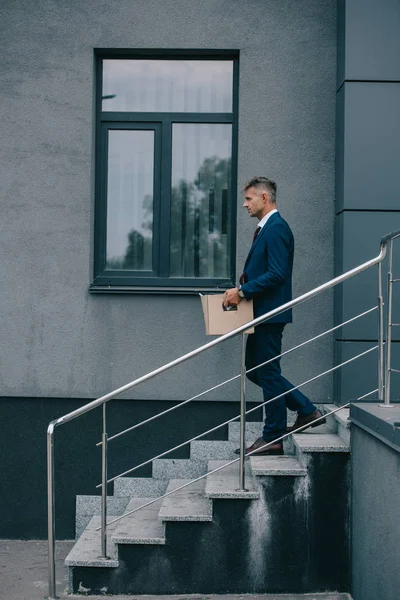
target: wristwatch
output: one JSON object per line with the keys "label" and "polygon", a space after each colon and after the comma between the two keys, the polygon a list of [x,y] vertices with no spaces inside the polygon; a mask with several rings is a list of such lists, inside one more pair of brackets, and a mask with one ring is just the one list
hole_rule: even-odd
{"label": "wristwatch", "polygon": [[241,298],[244,298],[245,297],[243,292],[242,289],[242,285],[239,285],[238,288],[238,293]]}

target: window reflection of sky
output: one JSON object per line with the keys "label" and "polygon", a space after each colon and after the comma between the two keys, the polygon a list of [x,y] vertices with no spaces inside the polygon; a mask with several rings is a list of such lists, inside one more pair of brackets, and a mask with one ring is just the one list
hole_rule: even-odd
{"label": "window reflection of sky", "polygon": [[232,61],[211,61],[161,60],[142,60],[104,59],[103,64],[103,96],[116,96],[103,100],[103,111],[140,112],[232,112],[232,97],[233,65]]}
{"label": "window reflection of sky", "polygon": [[154,131],[140,130],[130,131],[114,130],[109,132],[108,179],[107,202],[107,255],[108,259],[124,257],[128,241],[128,234],[133,229],[145,235],[149,235],[149,231],[143,230],[143,222],[149,218],[148,209],[146,212],[145,202],[153,197],[154,140]]}

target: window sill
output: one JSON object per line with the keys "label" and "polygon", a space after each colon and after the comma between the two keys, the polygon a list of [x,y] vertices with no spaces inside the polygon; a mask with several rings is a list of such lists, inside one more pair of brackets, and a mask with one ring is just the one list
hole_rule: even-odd
{"label": "window sill", "polygon": [[140,294],[163,295],[188,295],[211,294],[223,293],[227,289],[233,285],[231,283],[219,288],[213,287],[165,287],[143,286],[138,286],[98,285],[93,284],[89,288],[89,293],[112,294]]}

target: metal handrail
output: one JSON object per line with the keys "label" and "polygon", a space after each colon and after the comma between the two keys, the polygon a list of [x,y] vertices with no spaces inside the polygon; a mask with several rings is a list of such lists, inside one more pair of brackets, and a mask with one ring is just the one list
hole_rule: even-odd
{"label": "metal handrail", "polygon": [[[163,411],[111,436],[108,437],[108,443],[115,439],[120,437],[125,434],[137,429],[144,425],[186,405],[192,401],[220,388],[227,384],[240,378],[242,373],[240,373],[198,394],[187,399],[174,406]],[[250,369],[246,370],[246,375],[261,367],[265,366],[271,362],[281,358],[286,355],[291,353],[312,342],[317,340],[354,321],[374,311],[378,310],[378,306],[373,306],[372,308],[349,319],[321,333],[314,337],[309,339]],[[98,447],[102,445],[102,440],[95,445]]]}
{"label": "metal handrail", "polygon": [[[167,497],[182,489],[183,489],[227,467],[240,461],[240,457],[232,460],[184,484],[156,498],[153,498],[146,503],[108,522],[107,526],[121,520],[126,517]],[[269,442],[265,442],[265,447],[267,447],[283,440],[287,438],[295,433],[299,433],[309,427],[309,423],[298,428],[294,431],[289,432]],[[315,423],[351,405],[348,403],[326,413],[325,413],[312,422]],[[247,453],[246,458],[257,452],[257,449]],[[101,528],[97,528],[96,531],[101,530]]]}
{"label": "metal handrail", "polygon": [[[367,350],[309,379],[262,403],[248,410],[244,414],[246,416],[259,409],[281,398],[287,394],[292,392],[324,376],[331,373],[348,364],[378,349],[378,344]],[[204,436],[214,432],[226,425],[239,419],[242,415],[238,415],[176,446],[122,473],[108,480],[107,483],[108,484],[160,458],[174,451],[179,449],[192,442],[195,441]],[[102,487],[102,484],[98,484],[96,488]],[[127,513],[122,516],[127,516],[132,513]],[[277,360],[275,358],[271,360]]]}
{"label": "metal handrail", "polygon": [[[143,467],[158,459],[163,457],[187,445],[193,441],[195,441],[239,419],[240,415],[236,416],[176,446],[165,451],[126,471],[107,480],[108,484]],[[276,360],[293,351],[326,335],[343,326],[377,310],[377,306],[370,309],[312,338],[252,368],[245,371],[245,375]],[[247,410],[245,414],[247,415],[278,399],[287,393],[291,392],[345,365],[378,348],[378,346],[374,346],[366,351],[332,368],[331,370],[321,373],[313,378],[302,383],[289,390],[285,393],[268,400],[262,404],[257,404],[255,408]],[[125,431],[108,438],[108,442],[113,439],[141,425],[142,422]],[[102,483],[96,485],[96,489],[102,488]],[[241,378],[241,373],[233,378],[234,379]],[[101,446],[103,442],[99,442],[95,445]],[[165,413],[158,413],[158,416]],[[221,385],[227,382],[223,382]]]}
{"label": "metal handrail", "polygon": [[[383,305],[381,285],[381,264],[385,257],[388,243],[392,248],[392,240],[400,236],[400,229],[381,238],[380,253],[374,258],[362,264],[265,314],[210,342],[123,386],[61,417],[50,422],[47,431],[48,527],[49,569],[49,600],[54,600],[56,596],[55,565],[55,511],[54,464],[54,436],[56,428],[100,406],[103,406],[103,420],[102,453],[103,457],[102,470],[102,527],[104,531],[102,538],[102,554],[106,559],[106,509],[107,475],[106,454],[107,444],[107,435],[105,430],[106,412],[106,405],[110,400],[124,392],[200,354],[217,345],[242,333],[242,349],[244,342],[244,334],[250,328],[260,324],[302,303],[366,270],[375,265],[379,267],[379,289],[378,306],[380,313],[379,321],[378,362],[379,373],[378,382],[379,398],[385,387],[385,405],[389,405],[390,383],[390,349],[388,350],[390,335],[389,327],[386,346],[386,385],[383,387],[383,324],[382,309]],[[240,457],[231,463],[240,461],[241,470],[240,481],[242,489],[244,489],[244,426],[242,417],[240,448]],[[247,413],[242,409],[245,401],[244,397],[245,373],[242,356],[241,383],[241,417]],[[389,293],[391,293],[391,278],[389,284]],[[370,353],[374,348],[362,354]],[[257,407],[247,412],[259,409]]]}
{"label": "metal handrail", "polygon": [[[234,337],[243,332],[268,320],[314,297],[327,290],[331,289],[341,283],[379,263],[385,258],[386,252],[386,245],[381,243],[381,249],[379,254],[374,258],[344,273],[284,304],[221,336],[180,357],[121,387],[59,418],[54,420],[49,424],[49,428],[53,428],[66,423],[98,407],[126,391],[133,388],[178,365],[183,363],[192,358],[225,341]],[[400,237],[400,229],[398,234]]]}

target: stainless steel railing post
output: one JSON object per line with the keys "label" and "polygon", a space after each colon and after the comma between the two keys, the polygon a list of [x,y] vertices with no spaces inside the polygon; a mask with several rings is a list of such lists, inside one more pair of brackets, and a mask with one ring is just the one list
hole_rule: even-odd
{"label": "stainless steel railing post", "polygon": [[390,405],[391,370],[391,341],[392,333],[391,329],[392,319],[392,282],[393,242],[391,238],[388,242],[388,262],[387,285],[387,300],[386,323],[386,375],[385,380],[384,403],[385,406]]}
{"label": "stainless steel railing post", "polygon": [[378,397],[379,401],[383,402],[384,384],[384,347],[383,332],[384,328],[383,305],[382,280],[382,263],[379,263],[378,266]]}
{"label": "stainless steel railing post", "polygon": [[246,345],[245,332],[242,332],[241,336],[242,340],[241,366],[240,391],[240,449],[239,472],[239,486],[241,491],[247,491],[245,487],[245,449],[246,441],[245,437],[246,421],[246,376],[245,353]]}
{"label": "stainless steel railing post", "polygon": [[108,448],[107,429],[106,406],[104,402],[103,407],[103,421],[102,444],[102,484],[101,507],[101,558],[108,559],[107,552],[107,480],[108,476],[107,472],[108,462]]}
{"label": "stainless steel railing post", "polygon": [[48,573],[49,593],[48,600],[54,600],[57,598],[56,594],[55,541],[55,500],[54,477],[54,434],[55,428],[53,423],[50,423],[47,432],[47,489],[48,511]]}

